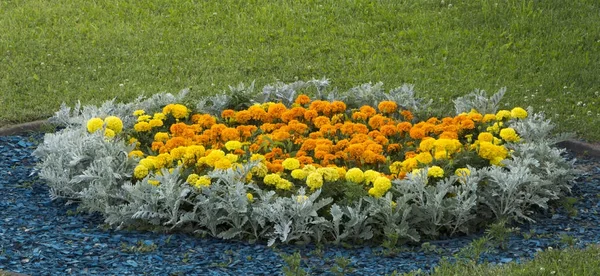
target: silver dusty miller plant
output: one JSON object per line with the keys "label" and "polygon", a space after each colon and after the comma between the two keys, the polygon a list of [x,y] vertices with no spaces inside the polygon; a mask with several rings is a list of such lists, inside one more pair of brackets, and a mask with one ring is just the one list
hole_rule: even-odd
{"label": "silver dusty miller plant", "polygon": [[[149,226],[159,229],[191,231],[224,239],[263,240],[269,244],[282,243],[331,242],[337,243],[365,241],[393,237],[415,242],[444,234],[468,233],[483,222],[492,219],[531,221],[534,208],[548,208],[548,202],[570,191],[570,182],[574,179],[573,162],[563,157],[564,151],[553,146],[569,135],[551,136],[554,125],[541,114],[528,109],[529,116],[524,119],[507,121],[506,125],[515,129],[522,141],[504,144],[513,153],[502,165],[479,169],[469,166],[470,176],[450,176],[436,181],[427,178],[428,168],[423,168],[420,173],[409,173],[406,179],[393,181],[391,189],[381,198],[363,197],[347,205],[340,205],[323,196],[320,189],[307,194],[302,188],[288,196],[281,196],[272,191],[263,190],[254,183],[245,183],[245,177],[255,164],[250,162],[239,168],[213,171],[207,175],[213,180],[211,186],[200,189],[191,186],[181,178],[182,167],[170,171],[165,169],[159,174],[151,174],[140,180],[133,180],[132,173],[139,160],[127,155],[135,148],[122,138],[105,139],[101,131],[88,134],[85,124],[92,117],[119,116],[127,130],[137,122],[132,112],[141,108],[148,113],[159,112],[167,104],[185,102],[188,91],[184,90],[177,95],[158,94],[126,104],[109,101],[98,107],[77,105],[73,108],[64,106],[49,120],[64,128],[48,135],[33,154],[40,160],[37,168],[39,175],[49,186],[52,199],[63,198],[76,203],[85,211],[102,213],[107,223],[118,228],[141,228]],[[196,105],[196,111],[219,115],[223,109],[275,101],[291,106],[301,90],[313,88],[313,98],[330,101],[342,100],[351,108],[367,104],[376,106],[382,101],[395,101],[400,107],[415,111],[427,112],[431,102],[416,97],[413,86],[407,85],[386,92],[381,83],[360,85],[343,94],[329,88],[328,79],[266,85],[261,91],[256,91],[254,84],[233,86],[220,95],[202,98]],[[482,113],[495,113],[506,90],[502,89],[489,98],[480,90],[454,101],[457,114],[475,109]]]}

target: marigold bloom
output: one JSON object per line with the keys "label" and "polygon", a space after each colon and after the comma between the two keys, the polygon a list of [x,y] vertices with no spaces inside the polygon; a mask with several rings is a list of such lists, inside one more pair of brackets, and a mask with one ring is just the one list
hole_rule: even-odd
{"label": "marigold bloom", "polygon": [[375,180],[376,179],[381,176],[381,173],[378,172],[373,170],[368,170],[363,173],[365,183],[368,184],[370,184],[374,182]]}
{"label": "marigold bloom", "polygon": [[464,177],[462,178],[469,176],[471,173],[469,169],[467,168],[459,168],[455,170],[455,175],[459,177]]}
{"label": "marigold bloom", "polygon": [[478,135],[477,140],[482,141],[488,142],[492,142],[494,137],[491,133],[487,132],[482,132]]}
{"label": "marigold bloom", "polygon": [[133,113],[134,116],[140,116],[145,114],[145,111],[143,110],[135,110]]}
{"label": "marigold bloom", "polygon": [[221,117],[225,119],[233,118],[235,114],[235,111],[231,109],[226,109],[221,112]]}
{"label": "marigold bloom", "polygon": [[283,190],[290,190],[293,186],[292,182],[291,182],[288,180],[282,178],[277,182],[276,187],[276,189]]}
{"label": "marigold bloom", "polygon": [[419,163],[424,164],[428,164],[432,162],[433,162],[433,156],[428,152],[423,152],[418,154],[414,157]]}
{"label": "marigold bloom", "polygon": [[117,134],[121,132],[123,128],[123,124],[121,119],[115,116],[108,116],[104,119],[104,123],[105,123],[107,128],[112,130]]}
{"label": "marigold bloom", "polygon": [[294,169],[293,171],[292,169],[291,175],[294,179],[303,180],[308,176],[308,172],[305,171],[301,169]]}
{"label": "marigold bloom", "polygon": [[198,188],[199,189],[206,187],[208,187],[211,185],[211,181],[210,177],[206,176],[202,176],[194,183],[194,187]]}
{"label": "marigold bloom", "polygon": [[151,129],[151,127],[149,123],[147,122],[139,122],[134,125],[134,130],[137,132],[143,132],[150,131]]}
{"label": "marigold bloom", "polygon": [[404,110],[399,113],[403,116],[403,117],[405,121],[409,122],[413,120],[414,119],[414,115],[408,110]]}
{"label": "marigold bloom", "polygon": [[293,158],[287,158],[282,162],[282,166],[287,170],[294,170],[299,168],[300,167],[300,163],[297,159]]}
{"label": "marigold bloom", "polygon": [[398,107],[397,103],[392,101],[383,101],[378,104],[378,108],[381,113],[389,114],[390,113],[396,112],[396,111]]}
{"label": "marigold bloom", "polygon": [[155,128],[155,127],[159,127],[163,126],[163,121],[158,119],[152,119],[148,122],[150,126],[150,127]]}
{"label": "marigold bloom", "polygon": [[523,119],[527,117],[528,115],[527,111],[524,109],[520,107],[516,107],[511,110],[511,117],[514,118]]}
{"label": "marigold bloom", "polygon": [[134,177],[138,179],[141,179],[145,177],[149,174],[149,169],[146,167],[142,165],[139,165],[135,167],[134,172]]}
{"label": "marigold bloom", "polygon": [[232,151],[239,149],[242,147],[242,143],[234,140],[235,141],[229,141],[225,143],[225,146],[227,150]]}
{"label": "marigold bloom", "polygon": [[497,112],[496,116],[496,120],[499,121],[506,119],[510,119],[511,117],[511,112],[507,110],[501,110]]}
{"label": "marigold bloom", "polygon": [[513,128],[505,128],[501,130],[500,129],[500,134],[499,134],[501,138],[508,142],[518,142],[520,139],[516,132]]}
{"label": "marigold bloom", "polygon": [[310,173],[309,173],[306,179],[306,182],[307,186],[311,188],[311,190],[315,190],[321,188],[323,184],[323,177],[320,173],[316,172],[312,172]]}
{"label": "marigold bloom", "polygon": [[296,98],[295,103],[297,104],[304,105],[310,103],[310,99],[307,95],[301,94]]}
{"label": "marigold bloom", "polygon": [[102,119],[98,118],[93,118],[87,121],[87,129],[89,133],[93,133],[102,128],[104,124],[104,122]]}
{"label": "marigold bloom", "polygon": [[341,113],[345,112],[347,107],[345,103],[340,101],[334,101],[330,104],[331,112],[334,113]]}
{"label": "marigold bloom", "polygon": [[179,104],[169,104],[163,108],[163,113],[166,114],[172,114],[174,118],[178,119],[182,119],[187,117],[189,115],[189,111],[187,107],[183,105]]}
{"label": "marigold bloom", "polygon": [[362,182],[364,179],[364,175],[361,169],[357,168],[352,168],[348,170],[345,175],[345,179],[346,179],[357,184]]}
{"label": "marigold bloom", "polygon": [[113,138],[116,134],[113,130],[106,128],[104,134],[105,137],[109,138]]}
{"label": "marigold bloom", "polygon": [[263,182],[267,185],[276,186],[281,179],[280,175],[273,173],[269,174],[268,173],[265,177],[264,175]]}
{"label": "marigold bloom", "polygon": [[444,176],[444,171],[441,167],[437,166],[433,166],[428,169],[428,176],[438,178],[440,178]]}
{"label": "marigold bloom", "polygon": [[375,109],[372,107],[368,105],[363,105],[363,106],[359,108],[360,112],[361,112],[367,115],[367,117],[370,117],[376,114],[377,113]]}

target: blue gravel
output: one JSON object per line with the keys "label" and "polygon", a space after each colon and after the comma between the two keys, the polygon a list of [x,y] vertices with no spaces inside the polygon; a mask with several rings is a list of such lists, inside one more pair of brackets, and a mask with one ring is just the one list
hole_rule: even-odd
{"label": "blue gravel", "polygon": [[[50,201],[47,187],[32,171],[35,161],[31,155],[42,135],[0,137],[0,270],[36,275],[91,274],[142,275],[280,275],[285,263],[279,254],[299,251],[302,256],[302,267],[313,275],[327,274],[335,264],[335,258],[341,256],[351,259],[350,267],[354,270],[353,275],[382,275],[396,272],[406,272],[418,269],[429,271],[444,257],[450,257],[474,239],[479,238],[481,234],[428,242],[438,250],[421,250],[420,246],[404,247],[394,256],[385,256],[379,246],[366,246],[350,249],[328,245],[319,250],[314,246],[279,246],[271,249],[265,245],[197,237],[191,235],[104,230],[102,217],[96,214],[74,214],[76,205],[65,206],[65,201]],[[579,200],[574,206],[577,210],[577,215],[572,217],[562,207],[540,215],[536,224],[520,226],[520,233],[512,234],[506,249],[484,254],[481,259],[493,263],[519,262],[530,259],[539,251],[549,247],[560,248],[567,245],[559,240],[567,234],[575,239],[577,247],[600,241],[600,163],[596,160],[583,158],[576,163],[586,171],[579,175],[571,196]]]}

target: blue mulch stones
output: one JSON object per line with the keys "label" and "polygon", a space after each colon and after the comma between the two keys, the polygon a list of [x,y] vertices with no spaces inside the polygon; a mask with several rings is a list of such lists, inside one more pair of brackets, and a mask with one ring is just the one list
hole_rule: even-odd
{"label": "blue mulch stones", "polygon": [[[429,242],[430,250],[420,246],[403,248],[393,256],[382,254],[383,248],[376,246],[367,246],[351,249],[327,245],[320,249],[312,245],[302,246],[287,245],[270,248],[263,244],[249,244],[245,242],[196,237],[191,235],[107,230],[102,229],[103,218],[96,214],[75,214],[76,206],[65,206],[63,201],[50,201],[48,188],[31,172],[36,161],[31,155],[42,135],[0,137],[0,270],[36,275],[93,274],[140,275],[279,275],[286,264],[280,257],[281,253],[291,254],[298,250],[302,256],[302,268],[313,274],[328,274],[337,257],[347,257],[354,275],[382,275],[396,272],[406,272],[419,269],[429,271],[444,257],[450,257],[482,234]],[[535,224],[520,226],[520,233],[513,234],[507,243],[507,249],[483,254],[481,259],[492,263],[521,262],[532,258],[536,253],[549,247],[560,248],[570,242],[579,247],[600,242],[600,162],[592,159],[580,159],[577,164],[586,168],[579,176],[570,196],[579,199],[573,206],[577,214],[562,207],[539,216]]]}

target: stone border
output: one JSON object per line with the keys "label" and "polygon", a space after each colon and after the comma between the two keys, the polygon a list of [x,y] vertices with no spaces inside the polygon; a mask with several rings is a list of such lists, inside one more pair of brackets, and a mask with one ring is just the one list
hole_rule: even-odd
{"label": "stone border", "polygon": [[[559,147],[564,148],[577,154],[578,155],[600,158],[600,142],[591,143],[575,139],[571,139],[557,144]],[[48,125],[48,120],[39,120],[37,121],[29,122],[21,124],[13,125],[8,126],[0,128],[0,136],[9,136],[25,134],[29,132],[35,132],[40,131],[43,127]]]}

